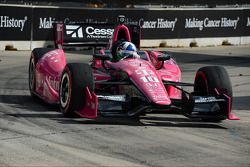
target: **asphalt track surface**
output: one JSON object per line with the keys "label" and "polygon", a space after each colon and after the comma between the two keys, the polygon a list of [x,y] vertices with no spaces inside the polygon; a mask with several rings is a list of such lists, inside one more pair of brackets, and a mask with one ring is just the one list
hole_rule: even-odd
{"label": "asphalt track surface", "polygon": [[[173,114],[149,114],[138,119],[116,118],[99,118],[95,120],[80,118],[66,118],[59,112],[57,107],[48,105],[40,101],[36,101],[31,98],[28,88],[28,66],[30,51],[4,51],[0,52],[0,166],[98,166],[196,166],[250,166],[250,47],[246,46],[238,47],[227,47],[190,48],[164,49],[171,51],[175,57],[183,71],[183,81],[188,82],[193,82],[195,73],[198,68],[207,65],[221,65],[226,68],[230,76],[232,82],[234,94],[233,107],[233,113],[240,117],[241,121],[231,121],[227,120],[220,123],[212,123],[202,122],[198,120],[191,120],[181,115]],[[91,57],[83,53],[67,52],[67,58],[71,61],[88,61]]]}

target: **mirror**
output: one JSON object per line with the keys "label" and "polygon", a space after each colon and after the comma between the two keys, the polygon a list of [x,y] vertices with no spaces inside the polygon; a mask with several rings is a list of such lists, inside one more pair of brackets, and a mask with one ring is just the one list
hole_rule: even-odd
{"label": "mirror", "polygon": [[111,58],[109,55],[105,54],[94,54],[93,57],[101,60],[110,60]]}
{"label": "mirror", "polygon": [[172,57],[171,56],[170,54],[163,54],[159,56],[158,57],[158,61],[163,61],[168,60]]}

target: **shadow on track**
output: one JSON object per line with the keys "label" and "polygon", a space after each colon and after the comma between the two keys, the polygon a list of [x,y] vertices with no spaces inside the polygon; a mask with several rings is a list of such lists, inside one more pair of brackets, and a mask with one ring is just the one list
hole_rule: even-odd
{"label": "shadow on track", "polygon": [[[155,126],[170,127],[203,128],[211,128],[226,129],[219,124],[213,123],[202,122],[199,120],[190,119],[180,115],[168,114],[153,114],[155,115],[150,114],[136,118],[122,117],[104,117],[100,116],[96,119],[92,120],[83,118],[65,118],[61,112],[55,112],[59,110],[57,106],[52,106],[45,103],[41,100],[37,99],[37,100],[32,99],[30,95],[0,95],[0,103],[5,103],[13,108],[17,108],[18,110],[17,112],[5,113],[6,115],[13,116],[17,118],[47,118],[58,122],[62,124],[73,124],[96,125],[116,125],[139,126]],[[20,110],[24,110],[21,113]],[[172,117],[177,116],[174,118]]]}
{"label": "shadow on track", "polygon": [[[18,118],[50,118],[48,119],[57,118],[64,118],[63,114],[54,111],[58,111],[58,107],[54,105],[49,105],[41,100],[39,99],[34,99],[29,95],[0,95],[0,103],[2,103],[2,106],[0,106],[0,111],[1,112],[5,114],[6,116],[10,116]],[[5,108],[1,108],[3,106]]]}
{"label": "shadow on track", "polygon": [[244,67],[249,67],[250,65],[250,57],[234,56],[213,55],[200,54],[188,53],[184,53],[186,54],[175,52],[171,52],[171,53],[178,63],[183,63],[187,64],[189,63],[196,64],[215,65],[227,66]]}
{"label": "shadow on track", "polygon": [[[88,120],[84,119],[78,120],[72,120],[62,121],[61,123],[66,124],[64,123],[73,124],[96,125],[120,125],[135,126],[154,127],[152,126],[161,127],[170,127],[191,128],[201,128],[222,129],[228,129],[217,123],[214,123],[202,122],[199,120],[192,120],[188,118],[182,117],[184,118],[171,118],[164,116],[165,117],[157,116],[153,116],[147,115],[142,117],[136,118],[128,118],[122,117],[124,118],[110,117],[100,117],[94,120]],[[171,115],[169,114],[168,114],[166,115]]]}
{"label": "shadow on track", "polygon": [[250,96],[241,96],[239,97],[234,97],[233,100],[233,104],[232,106],[233,110],[248,110],[249,112],[250,108],[250,103],[249,105],[250,100]]}
{"label": "shadow on track", "polygon": [[55,111],[58,107],[55,105],[50,105],[39,99],[35,99],[33,98],[29,95],[0,95],[0,103],[3,103],[11,105],[11,107],[19,108],[20,109],[25,109],[33,111],[38,111],[36,112],[43,111]]}

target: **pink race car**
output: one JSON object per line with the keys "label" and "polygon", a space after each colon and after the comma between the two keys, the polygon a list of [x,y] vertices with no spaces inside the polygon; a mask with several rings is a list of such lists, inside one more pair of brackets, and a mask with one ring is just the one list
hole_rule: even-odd
{"label": "pink race car", "polygon": [[[83,63],[66,63],[65,53],[62,49],[40,48],[34,49],[31,54],[29,66],[29,86],[32,97],[38,97],[51,104],[59,104],[61,110],[65,115],[70,116],[76,114],[82,117],[95,119],[98,115],[109,116],[137,116],[151,112],[155,112],[159,111],[167,113],[173,111],[177,111],[190,118],[200,118],[206,121],[220,121],[226,119],[235,120],[240,119],[231,113],[232,99],[232,89],[229,77],[226,71],[223,67],[215,66],[209,66],[201,68],[197,71],[194,83],[185,83],[181,82],[181,71],[171,55],[157,51],[138,51],[139,58],[126,58],[117,62],[111,62],[111,48],[119,40],[124,39],[127,41],[134,42],[139,49],[140,42],[135,40],[140,38],[140,31],[136,30],[138,38],[132,36],[134,28],[130,28],[121,22],[114,30],[109,49],[102,49],[98,53],[93,55],[93,59],[89,64]],[[186,86],[190,86],[194,87],[194,91],[190,93],[181,88]],[[59,45],[63,46],[62,40]]]}

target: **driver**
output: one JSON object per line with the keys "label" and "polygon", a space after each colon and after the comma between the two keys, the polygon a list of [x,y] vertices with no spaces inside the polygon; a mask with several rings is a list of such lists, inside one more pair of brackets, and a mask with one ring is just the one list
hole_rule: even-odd
{"label": "driver", "polygon": [[140,57],[137,53],[137,49],[135,45],[133,43],[125,41],[121,42],[120,41],[120,45],[119,43],[116,48],[112,49],[115,50],[112,54],[113,58],[112,59],[113,62],[117,62],[126,58],[140,58]]}

